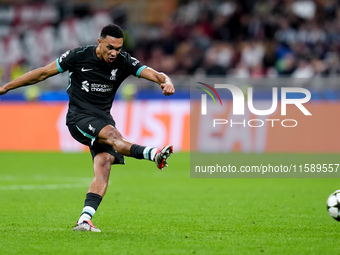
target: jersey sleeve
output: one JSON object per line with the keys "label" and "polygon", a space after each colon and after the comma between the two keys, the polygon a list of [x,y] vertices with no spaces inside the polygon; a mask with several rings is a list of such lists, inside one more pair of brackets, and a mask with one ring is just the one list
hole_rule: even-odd
{"label": "jersey sleeve", "polygon": [[72,71],[72,69],[77,60],[76,57],[76,49],[72,49],[74,50],[69,50],[67,51],[58,58],[56,60],[57,67],[60,73],[70,70]]}
{"label": "jersey sleeve", "polygon": [[141,72],[146,68],[147,68],[147,66],[142,64],[139,60],[134,57],[133,58],[130,54],[126,54],[126,66],[127,64],[130,70],[132,75],[139,77],[140,77]]}

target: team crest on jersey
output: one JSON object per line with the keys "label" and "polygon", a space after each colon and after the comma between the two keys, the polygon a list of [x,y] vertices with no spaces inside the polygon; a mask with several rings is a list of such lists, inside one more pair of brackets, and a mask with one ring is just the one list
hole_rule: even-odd
{"label": "team crest on jersey", "polygon": [[95,128],[90,124],[89,123],[88,129],[94,133],[95,133],[96,129],[97,128]]}
{"label": "team crest on jersey", "polygon": [[118,70],[119,69],[114,69],[111,71],[111,75],[110,80],[116,80],[116,74]]}

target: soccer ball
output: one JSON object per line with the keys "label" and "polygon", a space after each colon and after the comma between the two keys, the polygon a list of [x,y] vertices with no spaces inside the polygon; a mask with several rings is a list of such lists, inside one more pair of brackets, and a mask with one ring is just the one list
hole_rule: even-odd
{"label": "soccer ball", "polygon": [[340,221],[340,190],[338,190],[336,191],[330,195],[327,201],[327,208],[328,212],[335,220]]}

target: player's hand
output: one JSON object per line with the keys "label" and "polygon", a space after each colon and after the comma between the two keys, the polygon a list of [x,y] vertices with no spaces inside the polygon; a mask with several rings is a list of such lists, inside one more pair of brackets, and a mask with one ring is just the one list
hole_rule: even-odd
{"label": "player's hand", "polygon": [[168,81],[168,82],[160,84],[161,87],[164,95],[167,96],[173,95],[175,91],[174,85],[172,83]]}
{"label": "player's hand", "polygon": [[4,86],[0,87],[0,96],[6,94],[7,93],[7,89],[3,88],[5,87]]}

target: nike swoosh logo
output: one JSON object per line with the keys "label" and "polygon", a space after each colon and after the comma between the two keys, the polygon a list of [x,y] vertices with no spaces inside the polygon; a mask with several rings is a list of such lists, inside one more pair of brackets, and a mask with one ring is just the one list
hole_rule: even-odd
{"label": "nike swoosh logo", "polygon": [[94,69],[85,69],[84,67],[80,70],[83,72],[90,71]]}

